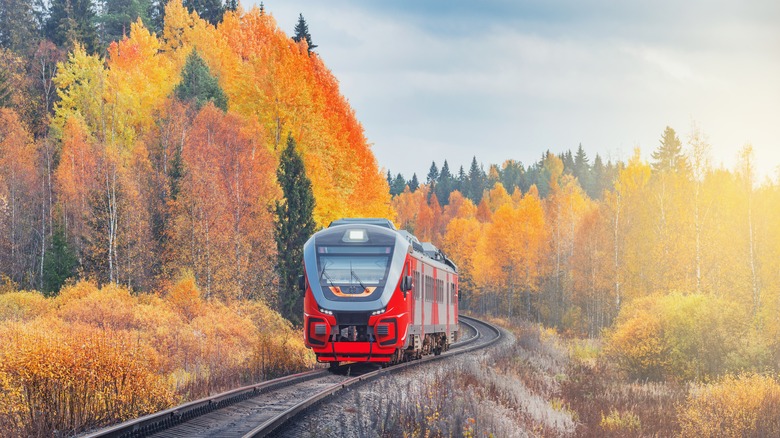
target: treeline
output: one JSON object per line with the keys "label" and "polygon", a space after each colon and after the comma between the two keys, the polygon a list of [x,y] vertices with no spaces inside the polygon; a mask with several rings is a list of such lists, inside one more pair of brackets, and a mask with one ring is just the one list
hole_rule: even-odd
{"label": "treeline", "polygon": [[[425,181],[421,182],[415,173],[408,181],[400,172],[393,176],[389,170],[386,177],[392,196],[400,195],[408,187],[411,192],[416,191],[421,184],[427,184],[430,194],[435,194],[442,204],[447,205],[451,192],[456,191],[476,204],[480,204],[484,192],[492,188],[499,181],[510,194],[517,188],[526,193],[534,185],[542,198],[546,197],[550,191],[550,172],[545,166],[545,161],[550,153],[546,151],[538,161],[527,166],[515,160],[508,160],[500,164],[489,164],[487,172],[474,156],[467,173],[462,165],[454,174],[445,158],[440,170],[435,161],[431,165]],[[612,187],[612,183],[624,163],[618,161],[614,163],[610,160],[605,163],[597,153],[592,164],[581,144],[574,155],[570,150],[557,155],[563,165],[563,174],[574,176],[591,199],[599,199],[604,191]]]}
{"label": "treeline", "polygon": [[[285,202],[276,178],[280,154],[291,138],[295,152],[303,158],[316,204],[312,214],[317,225],[325,225],[337,217],[390,215],[388,189],[351,107],[339,92],[337,81],[308,44],[311,39],[301,16],[294,39],[285,34],[261,7],[247,12],[224,9],[216,26],[175,0],[165,3],[163,24],[159,35],[145,25],[143,16],[129,24],[120,40],[108,43],[105,58],[91,48],[82,34],[73,32],[72,48],[43,38],[34,52],[23,53],[16,25],[2,27],[4,67],[8,96],[0,115],[0,274],[19,287],[55,293],[66,278],[91,278],[101,283],[116,282],[140,291],[155,291],[184,270],[193,272],[205,295],[223,298],[265,298],[270,304],[277,301],[276,244],[274,237],[276,204]],[[4,17],[24,11],[34,17],[30,4],[23,2],[4,3]],[[60,2],[55,1],[46,14],[51,21]],[[70,9],[87,2],[66,2]],[[102,14],[89,21],[96,26]],[[108,1],[100,10],[109,12]]]}
{"label": "treeline", "polygon": [[[540,166],[548,177],[546,197],[535,184],[523,191],[520,185],[509,191],[498,177],[476,203],[456,190],[450,193],[446,205],[435,192],[436,184],[421,185],[416,191],[406,190],[393,198],[398,224],[441,246],[460,267],[463,308],[507,316],[520,316],[576,334],[599,336],[606,327],[620,331],[611,350],[625,364],[644,364],[636,376],[697,378],[740,369],[769,367],[780,370],[780,326],[777,317],[780,311],[780,186],[777,181],[757,181],[751,146],[744,146],[734,169],[712,167],[709,160],[709,147],[703,135],[694,127],[684,146],[673,129],[666,128],[649,164],[637,152],[626,164],[615,164],[616,174],[596,199],[588,195],[573,172],[568,174],[562,157],[548,153]],[[631,354],[648,354],[649,345],[657,347],[652,360]],[[661,300],[674,294],[703,298]],[[712,344],[723,349],[707,355],[702,353]],[[690,303],[674,311],[674,303]],[[636,347],[639,339],[647,343],[644,348]],[[749,347],[738,340],[750,339]]]}

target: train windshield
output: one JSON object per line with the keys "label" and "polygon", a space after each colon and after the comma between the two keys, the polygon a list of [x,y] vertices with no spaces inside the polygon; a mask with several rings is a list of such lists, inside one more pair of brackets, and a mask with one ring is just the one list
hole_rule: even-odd
{"label": "train windshield", "polygon": [[392,254],[391,247],[385,246],[319,246],[317,250],[319,281],[324,290],[328,290],[337,297],[350,298],[368,297],[375,291],[383,286],[387,277]]}

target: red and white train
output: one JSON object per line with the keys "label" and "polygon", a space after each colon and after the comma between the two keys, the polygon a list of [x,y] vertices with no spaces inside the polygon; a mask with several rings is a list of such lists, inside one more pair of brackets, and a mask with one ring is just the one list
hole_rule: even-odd
{"label": "red and white train", "polygon": [[405,231],[400,231],[387,219],[342,219],[333,222],[329,227],[314,234],[304,246],[304,272],[299,285],[304,289],[304,336],[306,345],[314,351],[318,360],[336,366],[341,362],[367,362],[396,363],[431,353],[439,354],[456,341],[458,332],[458,282],[457,267],[430,243],[420,243],[417,238]]}

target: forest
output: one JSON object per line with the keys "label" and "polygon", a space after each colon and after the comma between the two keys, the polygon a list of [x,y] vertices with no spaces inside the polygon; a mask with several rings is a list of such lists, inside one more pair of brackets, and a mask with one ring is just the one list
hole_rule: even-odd
{"label": "forest", "polygon": [[[574,156],[569,152],[557,155],[548,152],[539,162],[526,167],[514,161],[489,166],[487,173],[475,161],[466,177],[453,177],[433,163],[426,183],[414,190],[408,185],[392,199],[399,225],[440,246],[458,263],[463,293],[460,300],[470,309],[506,317],[519,316],[575,335],[597,337],[616,321],[638,325],[669,318],[692,323],[703,319],[724,331],[706,333],[720,338],[722,346],[738,347],[725,339],[753,339],[747,362],[759,369],[769,366],[777,369],[780,351],[777,341],[780,318],[780,232],[780,186],[771,179],[757,180],[751,145],[745,145],[734,158],[739,163],[732,169],[712,167],[706,136],[694,125],[684,143],[670,126],[659,135],[659,144],[650,162],[642,161],[639,149],[627,163],[591,164],[581,147]],[[601,180],[600,192],[592,198],[584,187]],[[667,315],[663,312],[687,308],[693,314]],[[705,326],[680,328],[687,330],[706,330]],[[713,359],[713,366],[728,366]],[[638,332],[626,338],[636,340]]]}
{"label": "forest", "polygon": [[[616,372],[622,380],[688,388],[679,397],[679,430],[701,436],[724,411],[743,419],[780,407],[780,180],[756,175],[753,152],[749,144],[736,153],[733,167],[713,166],[707,136],[694,125],[682,136],[670,127],[659,131],[659,144],[646,161],[638,149],[627,162],[590,158],[584,149],[545,154],[529,165],[513,160],[484,167],[475,156],[468,170],[434,162],[424,180],[380,169],[357,116],[317,52],[302,15],[291,38],[261,5],[246,11],[234,2],[53,0],[46,6],[30,0],[8,0],[0,12],[0,435],[45,436],[59,430],[73,433],[131,418],[220,390],[309,368],[314,364],[296,327],[300,313],[290,278],[301,255],[294,250],[316,229],[339,217],[384,217],[443,249],[459,266],[461,310],[547,327],[574,343],[572,355],[588,358],[576,373]],[[727,394],[744,394],[746,384],[763,388],[762,396],[777,403],[764,410]],[[635,423],[605,407],[600,420],[619,437]],[[585,388],[564,401],[573,410]],[[516,357],[502,359],[516,370]]]}
{"label": "forest", "polygon": [[[0,21],[0,313],[0,435],[45,436],[57,431],[78,432],[158,410],[203,395],[311,367],[313,360],[290,320],[296,320],[295,291],[288,291],[282,258],[287,252],[281,232],[286,207],[296,205],[284,181],[307,181],[308,231],[341,217],[392,216],[388,188],[352,108],[339,91],[338,82],[315,52],[302,15],[293,38],[287,35],[261,5],[247,11],[230,4],[173,0],[131,10],[114,11],[128,2],[52,1],[42,18],[33,1],[3,2]],[[215,4],[219,5],[219,16],[209,14]]]}

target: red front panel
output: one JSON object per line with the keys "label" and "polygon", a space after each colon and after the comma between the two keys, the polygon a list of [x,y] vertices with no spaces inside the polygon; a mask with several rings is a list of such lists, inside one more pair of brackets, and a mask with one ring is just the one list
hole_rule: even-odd
{"label": "red front panel", "polygon": [[[368,329],[374,337],[375,342],[339,341],[331,341],[334,330],[338,330],[336,316],[322,313],[308,286],[304,299],[304,336],[305,344],[315,352],[319,361],[330,362],[334,361],[379,362],[389,362],[396,349],[404,346],[408,332],[408,327],[410,323],[410,304],[412,300],[412,292],[408,293],[406,299],[399,288],[400,283],[399,279],[385,312],[368,318]],[[410,273],[408,257],[405,272]]]}

